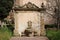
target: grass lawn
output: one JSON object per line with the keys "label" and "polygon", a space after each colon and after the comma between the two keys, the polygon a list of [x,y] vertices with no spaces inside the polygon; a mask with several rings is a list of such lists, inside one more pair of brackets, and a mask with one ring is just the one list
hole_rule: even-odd
{"label": "grass lawn", "polygon": [[47,32],[47,37],[51,40],[60,40],[60,30],[56,31],[57,30],[47,30],[46,34]]}
{"label": "grass lawn", "polygon": [[0,30],[0,40],[9,40],[11,38],[12,34],[12,32],[6,27],[1,27]]}

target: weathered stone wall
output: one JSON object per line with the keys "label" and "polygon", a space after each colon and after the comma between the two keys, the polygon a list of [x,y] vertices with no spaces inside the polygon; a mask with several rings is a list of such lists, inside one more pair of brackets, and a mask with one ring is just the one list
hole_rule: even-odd
{"label": "weathered stone wall", "polygon": [[18,33],[21,34],[19,33],[26,31],[24,30],[28,28],[28,26],[27,22],[30,21],[32,22],[32,30],[38,32],[40,32],[40,13],[39,12],[31,11],[21,11],[23,12],[19,11],[21,12],[15,13],[14,17],[15,15],[15,27]]}

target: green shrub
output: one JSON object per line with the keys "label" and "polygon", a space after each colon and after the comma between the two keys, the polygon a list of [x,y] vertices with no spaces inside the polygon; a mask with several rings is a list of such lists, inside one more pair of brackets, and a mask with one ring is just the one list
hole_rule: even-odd
{"label": "green shrub", "polygon": [[12,25],[7,25],[7,27],[12,33],[13,35],[14,26]]}
{"label": "green shrub", "polygon": [[59,31],[51,30],[47,30],[47,37],[51,40],[60,40],[60,29]]}
{"label": "green shrub", "polygon": [[56,36],[55,34],[52,40],[60,40],[60,31],[57,31]]}
{"label": "green shrub", "polygon": [[1,27],[0,30],[0,40],[9,40],[11,38],[12,34],[12,32],[6,27]]}

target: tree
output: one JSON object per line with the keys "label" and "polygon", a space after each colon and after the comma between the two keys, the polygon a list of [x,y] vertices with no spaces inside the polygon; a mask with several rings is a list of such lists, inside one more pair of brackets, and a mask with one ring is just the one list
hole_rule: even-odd
{"label": "tree", "polygon": [[60,5],[60,0],[47,0],[47,4],[49,4],[47,6],[49,7],[47,7],[49,11],[53,11],[54,12],[52,16],[52,14],[49,14],[56,19],[57,28],[59,29],[60,19],[60,7],[59,3]]}
{"label": "tree", "polygon": [[60,25],[60,0],[55,0],[56,4],[55,11],[54,11],[56,16],[57,22],[57,26],[59,30],[60,26],[59,28]]}
{"label": "tree", "polygon": [[12,8],[14,3],[14,0],[0,0],[0,20],[3,20],[6,16],[7,18],[7,16]]}

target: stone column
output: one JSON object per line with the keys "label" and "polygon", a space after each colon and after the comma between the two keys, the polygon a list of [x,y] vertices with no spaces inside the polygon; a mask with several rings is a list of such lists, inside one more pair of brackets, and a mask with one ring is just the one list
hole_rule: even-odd
{"label": "stone column", "polygon": [[13,12],[14,14],[14,25],[15,23],[14,28],[14,36],[17,36],[18,34],[18,28],[17,21],[18,19],[15,11]]}
{"label": "stone column", "polygon": [[46,35],[45,30],[44,18],[42,14],[40,17],[41,18],[40,22],[41,20],[40,24],[41,23],[40,27],[41,25],[40,30],[41,31],[40,34],[41,36],[45,36]]}

